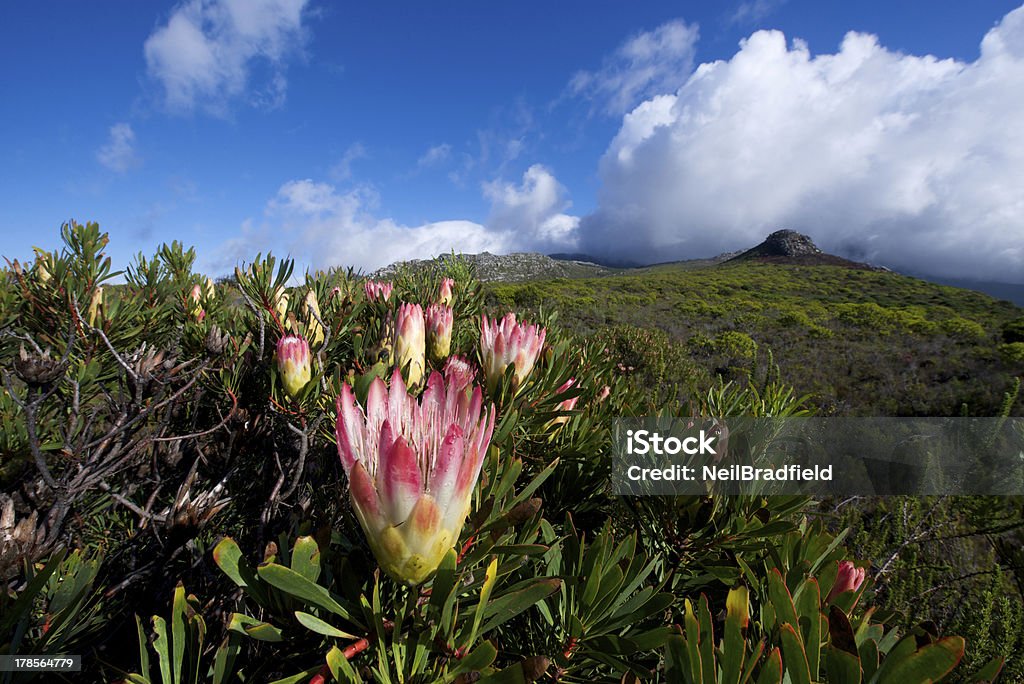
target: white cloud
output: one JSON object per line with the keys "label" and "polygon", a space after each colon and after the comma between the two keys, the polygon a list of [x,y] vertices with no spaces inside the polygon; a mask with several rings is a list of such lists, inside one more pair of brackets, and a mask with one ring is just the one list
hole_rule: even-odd
{"label": "white cloud", "polygon": [[218,258],[209,267],[215,272],[229,272],[237,262],[251,259],[258,251],[292,255],[300,265],[318,268],[337,266],[354,266],[365,271],[371,271],[397,261],[428,258],[452,251],[470,253],[489,252],[502,254],[517,251],[572,250],[578,218],[561,213],[568,207],[563,188],[549,171],[538,164],[525,171],[521,185],[497,182],[486,184],[485,195],[492,203],[491,216],[486,225],[467,220],[442,220],[415,226],[403,225],[389,218],[378,218],[373,214],[380,200],[372,189],[363,186],[343,193],[330,184],[306,179],[285,182],[267,205],[262,223],[246,220],[239,235],[222,244]]}
{"label": "white cloud", "polygon": [[356,160],[367,158],[368,154],[364,144],[357,142],[349,146],[339,161],[330,169],[329,174],[335,181],[342,182],[351,178],[352,174],[352,165]]}
{"label": "white cloud", "polygon": [[544,165],[535,164],[527,169],[519,185],[501,181],[492,181],[483,185],[484,194],[492,203],[488,226],[496,230],[505,231],[522,236],[523,247],[539,252],[572,251],[576,246],[576,232],[580,218],[563,213],[571,206],[565,189]]}
{"label": "white cloud", "polygon": [[746,39],[732,59],[700,65],[679,91],[650,98],[625,116],[620,130],[602,159],[598,210],[581,221],[582,249],[601,254],[647,261],[697,257],[753,245],[777,227],[809,233],[824,249],[898,268],[943,275],[1024,281],[1024,38],[1024,10],[1012,11],[983,38],[980,57],[969,63],[892,52],[879,45],[874,36],[849,32],[837,53],[813,56],[800,40],[789,46],[780,32],[760,31]]}
{"label": "white cloud", "polygon": [[[230,101],[245,96],[256,106],[275,107],[283,103],[287,86],[284,72],[286,59],[300,50],[305,40],[303,23],[306,0],[187,0],[175,8],[166,23],[158,28],[147,38],[144,48],[148,73],[163,86],[166,105],[172,110],[186,112],[199,107],[216,114],[224,114]],[[252,65],[259,61],[271,71],[264,84],[250,84]]]}
{"label": "white cloud", "polygon": [[597,71],[580,71],[570,80],[569,91],[575,95],[582,95],[597,101],[608,114],[621,115],[642,100],[655,94],[673,90],[683,83],[692,68],[698,34],[697,26],[687,24],[681,20],[672,20],[654,29],[631,37],[612,54]]}
{"label": "white cloud", "polygon": [[448,161],[451,155],[452,148],[450,144],[443,143],[438,145],[432,146],[420,157],[417,163],[418,168],[425,168],[434,166]]}
{"label": "white cloud", "polygon": [[122,173],[138,165],[139,161],[135,151],[135,134],[130,124],[121,122],[110,127],[108,141],[96,153],[97,160],[104,166],[113,171]]}

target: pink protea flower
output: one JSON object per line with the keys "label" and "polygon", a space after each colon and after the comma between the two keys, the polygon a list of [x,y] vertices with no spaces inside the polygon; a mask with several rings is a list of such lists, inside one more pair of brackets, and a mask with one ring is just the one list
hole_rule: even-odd
{"label": "pink protea flower", "polygon": [[305,339],[297,335],[284,335],[278,342],[276,353],[278,369],[286,391],[293,398],[297,397],[299,393],[311,379],[310,352],[309,345]]}
{"label": "pink protea flower", "polygon": [[539,326],[516,322],[515,314],[510,312],[502,320],[489,320],[486,314],[483,315],[480,343],[481,358],[487,381],[488,391],[493,393],[501,381],[508,366],[514,363],[515,369],[516,386],[520,386],[530,373],[542,349],[547,331]]}
{"label": "pink protea flower", "polygon": [[386,303],[389,299],[393,289],[392,283],[388,282],[368,280],[364,284],[364,290],[368,301],[373,302],[382,301]]}
{"label": "pink protea flower", "polygon": [[471,499],[494,428],[495,412],[493,405],[484,410],[481,389],[444,379],[434,370],[419,402],[410,394],[397,368],[392,377],[389,391],[378,376],[370,385],[365,411],[357,407],[350,385],[344,383],[337,404],[336,438],[339,456],[349,480],[351,501],[380,566],[394,578],[412,586],[421,584],[435,571],[445,554],[455,545],[470,509]]}
{"label": "pink protea flower", "polygon": [[407,373],[409,385],[418,385],[423,377],[425,366],[425,354],[426,348],[424,315],[422,308],[419,304],[403,303],[398,309],[394,331],[394,344],[393,348],[394,362],[397,368],[402,369],[408,368]]}
{"label": "pink protea flower", "polygon": [[451,278],[444,278],[441,282],[439,290],[439,304],[449,307],[452,305],[453,297],[453,288],[455,281]]}
{"label": "pink protea flower", "polygon": [[840,562],[836,580],[832,588],[826,598],[825,603],[829,603],[846,591],[854,591],[858,590],[865,580],[866,572],[865,568],[857,568],[851,561],[845,561]]}
{"label": "pink protea flower", "polygon": [[189,314],[200,323],[204,320],[206,315],[201,303],[203,296],[202,288],[199,284],[195,284],[192,288],[189,294]]}
{"label": "pink protea flower", "polygon": [[608,398],[611,393],[611,389],[609,385],[604,385],[601,389],[597,396],[597,401],[602,402]]}
{"label": "pink protea flower", "polygon": [[447,384],[454,384],[459,387],[464,388],[471,386],[474,383],[476,375],[474,367],[470,363],[460,356],[450,356],[447,361],[444,367],[443,374]]}
{"label": "pink protea flower", "polygon": [[425,318],[428,347],[430,351],[431,358],[439,362],[446,358],[450,353],[451,340],[453,323],[453,311],[451,307],[435,304],[428,307],[425,313]]}

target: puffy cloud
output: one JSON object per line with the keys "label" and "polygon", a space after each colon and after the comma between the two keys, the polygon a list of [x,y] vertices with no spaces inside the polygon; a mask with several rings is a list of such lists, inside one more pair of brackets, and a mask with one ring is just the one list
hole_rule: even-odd
{"label": "puffy cloud", "polygon": [[493,229],[518,234],[523,247],[535,251],[545,252],[575,249],[579,218],[564,213],[571,205],[565,189],[548,169],[537,163],[527,169],[519,185],[495,180],[484,184],[484,194],[492,203],[488,225]]}
{"label": "puffy cloud", "polygon": [[[306,0],[187,0],[173,10],[168,20],[147,38],[144,47],[148,73],[163,86],[167,106],[172,110],[189,111],[198,106],[222,115],[230,101],[246,94],[252,104],[273,107],[283,103],[287,82],[284,73],[284,60],[301,48],[305,39],[303,23]],[[266,82],[248,94],[251,65],[261,59],[271,70]]]}
{"label": "puffy cloud", "polygon": [[97,160],[104,166],[113,171],[121,173],[137,165],[139,161],[135,151],[135,134],[129,123],[117,123],[110,128],[108,141],[96,152]]}
{"label": "puffy cloud", "polygon": [[289,254],[300,264],[311,267],[354,266],[365,271],[371,271],[397,261],[430,258],[453,250],[466,253],[562,250],[573,249],[578,218],[561,213],[570,205],[564,198],[564,189],[547,169],[537,164],[526,171],[520,184],[493,182],[485,186],[485,196],[491,200],[491,213],[486,225],[467,220],[443,220],[416,226],[402,225],[389,218],[374,217],[379,200],[372,188],[362,187],[343,192],[330,184],[307,179],[287,181],[267,204],[262,222],[246,221],[239,235],[220,246],[219,257],[209,265],[213,271],[227,272],[239,261],[251,259],[257,251]]}
{"label": "puffy cloud", "polygon": [[611,115],[620,115],[630,109],[643,99],[655,94],[673,90],[683,83],[692,67],[699,28],[679,20],[672,20],[651,31],[640,33],[630,38],[605,60],[598,71],[580,71],[570,80],[569,91],[575,95],[582,95],[599,102],[599,106]]}
{"label": "puffy cloud", "polygon": [[836,53],[813,56],[800,40],[788,46],[781,32],[759,31],[747,38],[730,60],[701,64],[677,92],[650,98],[624,117],[621,128],[602,159],[598,210],[581,221],[582,250],[645,261],[699,257],[753,245],[774,229],[786,227],[810,234],[824,249],[901,269],[951,276],[1024,280],[1024,10],[1012,11],[983,38],[979,59],[969,63],[888,51],[871,35],[849,32]]}

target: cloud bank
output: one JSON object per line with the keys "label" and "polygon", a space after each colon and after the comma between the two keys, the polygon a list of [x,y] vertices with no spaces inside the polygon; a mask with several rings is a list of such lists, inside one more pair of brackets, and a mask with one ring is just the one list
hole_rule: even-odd
{"label": "cloud bank", "polygon": [[[155,30],[146,40],[144,48],[148,74],[162,86],[166,105],[172,111],[187,112],[200,108],[218,115],[224,114],[230,102],[245,97],[252,105],[272,107],[282,104],[286,92],[285,59],[300,51],[305,39],[303,20],[307,0],[188,0],[174,9],[166,23]],[[264,70],[262,82],[253,83],[254,65]]]}
{"label": "cloud bank", "polygon": [[757,244],[771,230],[785,227],[808,233],[826,250],[906,270],[951,276],[1024,281],[1024,10],[1011,12],[983,38],[979,59],[969,63],[888,51],[871,35],[849,32],[836,53],[812,56],[807,46],[776,31],[759,31],[747,38],[730,60],[701,64],[678,91],[652,96],[628,113],[601,161],[598,210],[580,221],[581,249],[604,256],[648,262],[710,255]]}

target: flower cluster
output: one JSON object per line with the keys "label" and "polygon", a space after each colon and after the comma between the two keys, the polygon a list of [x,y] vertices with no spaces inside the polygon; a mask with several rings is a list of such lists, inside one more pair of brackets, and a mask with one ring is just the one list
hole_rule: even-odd
{"label": "flower cluster", "polygon": [[364,290],[367,300],[371,302],[376,302],[378,301],[387,302],[391,295],[393,288],[393,283],[369,280],[364,285]]}

